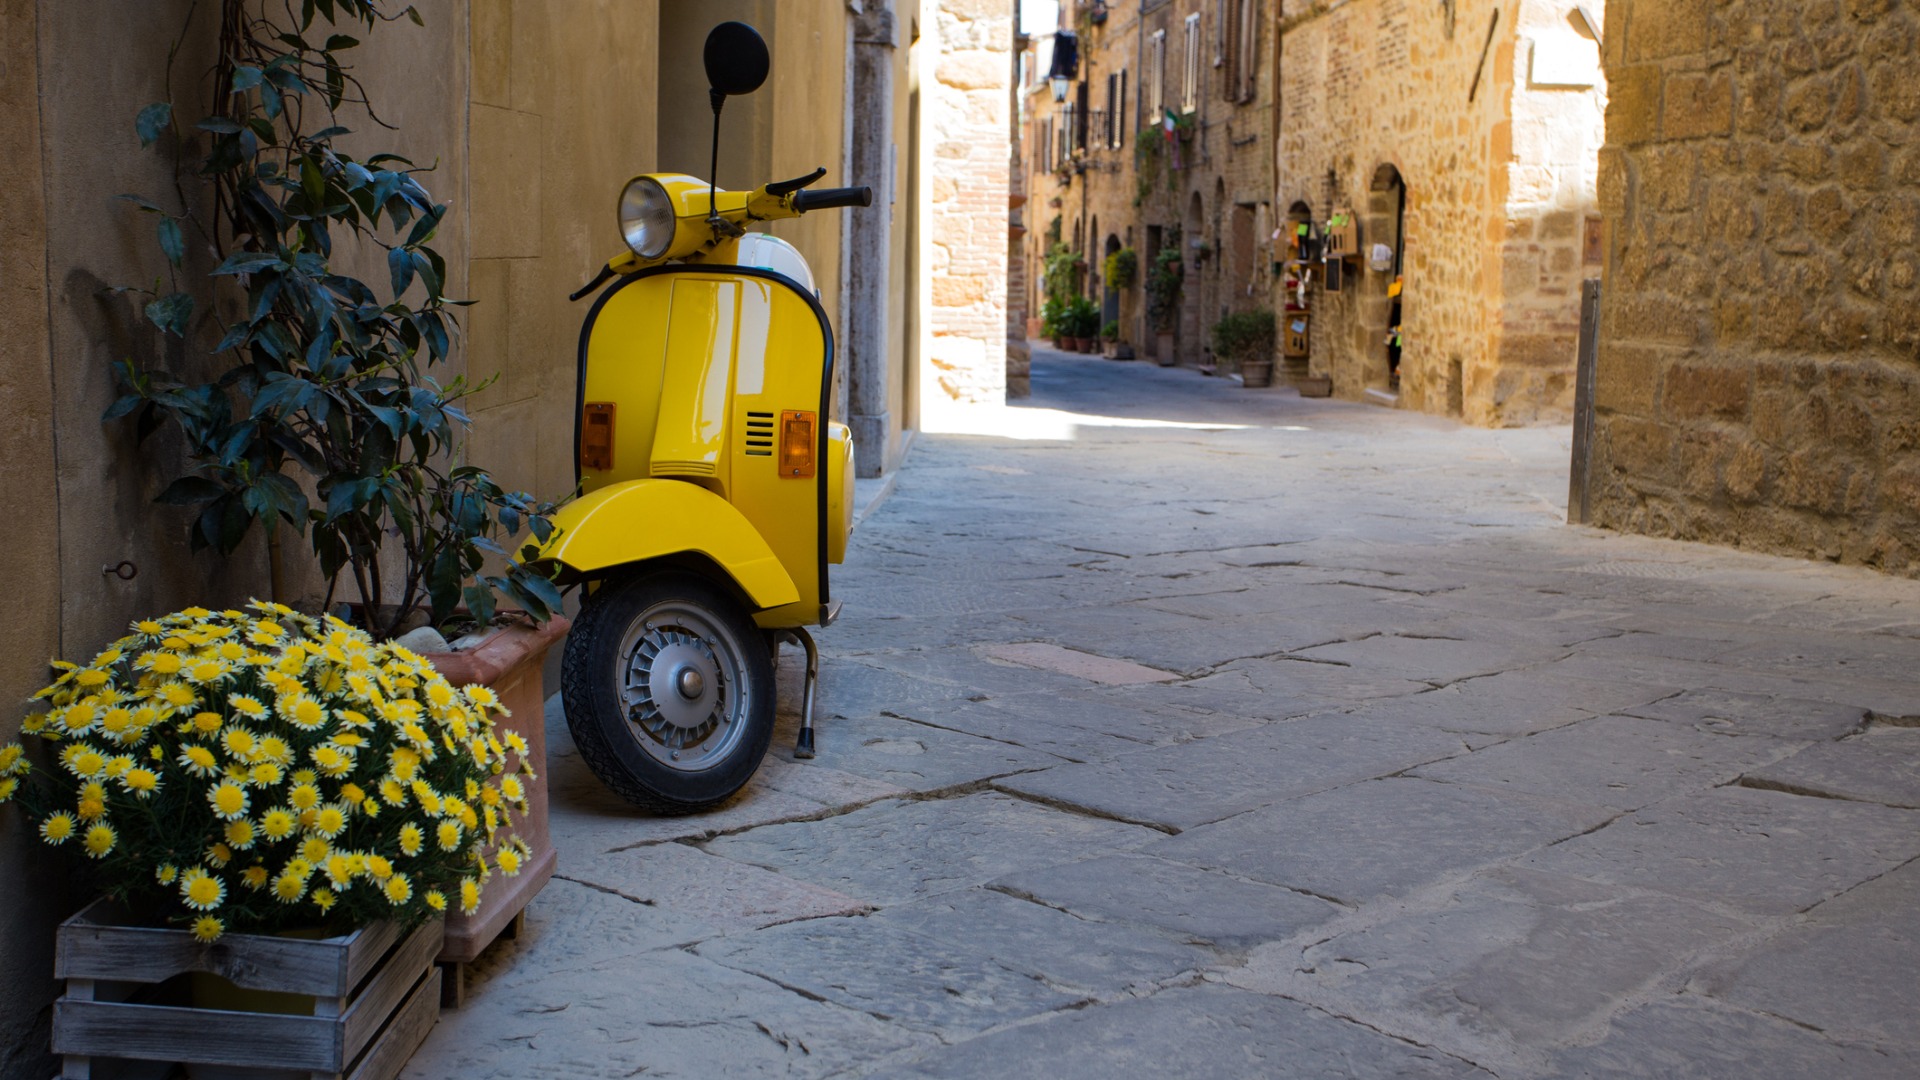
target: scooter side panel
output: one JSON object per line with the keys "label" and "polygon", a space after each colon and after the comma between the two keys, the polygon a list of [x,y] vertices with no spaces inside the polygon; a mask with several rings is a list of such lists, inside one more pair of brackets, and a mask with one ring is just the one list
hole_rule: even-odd
{"label": "scooter side panel", "polygon": [[660,395],[659,423],[651,449],[648,469],[655,476],[678,476],[708,480],[718,493],[726,495],[729,463],[726,455],[728,407],[738,346],[743,282],[738,279],[685,274],[674,275]]}
{"label": "scooter side panel", "polygon": [[654,431],[659,415],[673,278],[663,276],[634,279],[607,297],[594,314],[585,348],[585,366],[581,396],[583,405],[614,404],[612,469],[602,471],[581,468],[582,489],[589,493],[610,484],[649,477]]}

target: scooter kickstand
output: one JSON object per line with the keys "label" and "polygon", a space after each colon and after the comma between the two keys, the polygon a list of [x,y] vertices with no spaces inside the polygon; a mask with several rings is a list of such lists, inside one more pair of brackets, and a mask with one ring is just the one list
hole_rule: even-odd
{"label": "scooter kickstand", "polygon": [[815,758],[814,714],[815,708],[815,694],[819,667],[817,645],[806,628],[794,628],[786,631],[786,635],[803,647],[806,657],[806,664],[801,723],[795,747],[795,758],[805,760]]}

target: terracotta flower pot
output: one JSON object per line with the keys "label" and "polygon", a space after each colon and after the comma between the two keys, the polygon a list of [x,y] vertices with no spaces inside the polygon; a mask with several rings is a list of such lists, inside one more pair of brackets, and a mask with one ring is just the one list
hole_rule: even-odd
{"label": "terracotta flower pot", "polygon": [[548,650],[560,641],[571,624],[558,614],[542,627],[523,620],[493,628],[488,637],[473,647],[456,652],[433,652],[421,654],[456,687],[482,683],[492,690],[509,714],[495,719],[499,729],[517,732],[525,739],[536,776],[526,785],[529,813],[512,824],[511,833],[526,840],[533,852],[517,876],[510,878],[496,872],[485,888],[481,908],[471,917],[452,910],[447,915],[445,940],[438,959],[444,963],[464,964],[473,960],[513,921],[553,875],[557,861],[548,826],[548,787],[544,735],[543,667]]}
{"label": "terracotta flower pot", "polygon": [[1158,365],[1165,367],[1174,366],[1178,360],[1175,347],[1175,335],[1170,332],[1158,332],[1156,336],[1156,357]]}
{"label": "terracotta flower pot", "polygon": [[1270,386],[1272,381],[1273,363],[1271,359],[1264,360],[1243,360],[1240,367],[1243,385],[1249,388],[1264,388]]}

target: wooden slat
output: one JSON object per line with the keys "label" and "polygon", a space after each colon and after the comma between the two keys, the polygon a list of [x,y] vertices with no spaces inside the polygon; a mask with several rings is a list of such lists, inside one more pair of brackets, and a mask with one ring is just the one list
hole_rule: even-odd
{"label": "wooden slat", "polygon": [[417,984],[410,995],[364,1055],[350,1076],[350,1080],[392,1080],[424,1041],[438,1019],[442,972],[435,966]]}
{"label": "wooden slat", "polygon": [[63,1000],[54,1005],[52,1048],[55,1053],[241,1066],[270,1063],[281,1068],[333,1072],[343,1069],[337,1021],[288,1015],[221,1012],[175,1007]]}
{"label": "wooden slat", "polygon": [[56,977],[154,983],[192,970],[219,975],[247,989],[336,997],[347,996],[358,981],[383,956],[400,932],[391,922],[377,924],[338,938],[304,939],[234,933],[212,943],[201,943],[184,930],[118,925],[98,901],[61,925],[56,944]]}
{"label": "wooden slat", "polygon": [[340,1022],[342,1037],[341,1061],[352,1061],[387,1021],[441,948],[444,924],[436,919],[420,926],[399,946],[394,949],[358,993]]}

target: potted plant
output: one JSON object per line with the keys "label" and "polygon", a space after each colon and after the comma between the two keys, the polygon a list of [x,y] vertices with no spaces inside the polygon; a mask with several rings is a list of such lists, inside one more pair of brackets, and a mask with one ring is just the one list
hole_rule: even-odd
{"label": "potted plant", "polygon": [[1090,354],[1097,347],[1100,329],[1098,308],[1090,298],[1083,296],[1074,296],[1069,303],[1068,310],[1072,325],[1076,351]]}
{"label": "potted plant", "polygon": [[[475,629],[471,663],[440,652],[426,657],[454,679],[493,681],[495,698],[509,691],[510,725],[536,756],[543,745],[538,673],[546,650],[566,628],[559,590],[533,563],[534,543],[510,550],[523,531],[540,543],[550,538],[553,505],[501,487],[486,471],[465,461],[466,397],[487,385],[434,376],[450,353],[457,301],[445,296],[446,263],[431,244],[449,209],[431,198],[410,161],[393,154],[356,155],[340,144],[339,107],[367,103],[346,55],[359,41],[313,27],[318,18],[366,33],[390,21],[372,0],[339,1],[257,14],[244,4],[223,5],[209,116],[180,132],[169,101],[146,106],[135,125],[144,144],[183,148],[176,168],[183,185],[196,176],[211,187],[212,220],[133,199],[155,222],[171,278],[144,293],[146,317],[163,335],[191,343],[197,326],[216,321],[218,374],[198,380],[128,361],[114,365],[124,391],[106,418],[133,417],[142,438],[171,423],[185,442],[185,469],[160,493],[159,502],[195,508],[189,544],[231,554],[258,528],[272,549],[276,600],[287,589],[279,569],[294,540],[306,539],[326,591],[320,609],[351,599],[351,618],[378,643],[425,622]],[[457,908],[450,917],[449,959],[470,959],[487,928],[514,916],[551,873],[554,855],[546,839],[544,779],[529,788],[530,870],[474,922]],[[377,286],[342,272],[335,262],[351,250],[383,252],[387,279]],[[198,297],[183,281],[188,234],[215,264]],[[495,598],[524,614],[507,617]]]}
{"label": "potted plant", "polygon": [[1171,242],[1157,252],[1146,281],[1149,319],[1156,331],[1157,361],[1162,366],[1172,366],[1177,360],[1174,350],[1174,331],[1178,320],[1183,282],[1183,266],[1179,247],[1178,230],[1174,230]]}
{"label": "potted plant", "polygon": [[1239,370],[1244,385],[1252,389],[1271,385],[1274,346],[1276,338],[1276,322],[1274,313],[1268,308],[1228,314],[1212,327],[1212,345],[1215,356]]}
{"label": "potted plant", "polygon": [[[1082,261],[1067,244],[1056,239],[1049,248],[1043,260],[1042,281],[1047,308],[1055,314],[1056,346],[1074,352],[1078,347],[1073,339],[1079,336],[1071,302],[1075,299],[1077,274]],[[1057,230],[1050,229],[1050,235],[1057,235]]]}
{"label": "potted plant", "polygon": [[1117,358],[1120,328],[1117,320],[1110,320],[1101,328],[1101,337],[1103,341],[1103,354],[1110,359]]}
{"label": "potted plant", "polygon": [[[529,871],[530,844],[509,834],[509,820],[527,813],[533,748],[496,723],[501,703],[485,686],[456,687],[420,656],[336,618],[305,616],[282,604],[255,601],[247,611],[191,609],[145,621],[86,664],[60,662],[21,731],[45,748],[46,769],[32,770],[19,743],[0,747],[0,803],[18,797],[41,840],[73,856],[103,899],[62,925],[58,974],[72,981],[53,1018],[55,1053],[230,1065],[347,1073],[390,1015],[437,1010],[439,974],[433,967],[446,914],[481,911],[483,894]],[[92,979],[157,984],[189,972],[222,977],[246,989],[306,996],[294,1006],[323,1047],[285,1046],[251,1035],[284,1002],[251,1004],[219,981],[167,1003],[184,1008],[93,1001]],[[414,1044],[384,1049],[405,1059],[426,1025],[388,1025]],[[367,982],[340,977],[354,956]],[[142,1031],[138,1044],[120,1041],[125,1024]]]}
{"label": "potted plant", "polygon": [[1106,257],[1103,268],[1105,278],[1109,286],[1118,291],[1123,291],[1134,286],[1138,277],[1138,256],[1134,249],[1127,247],[1114,251]]}

